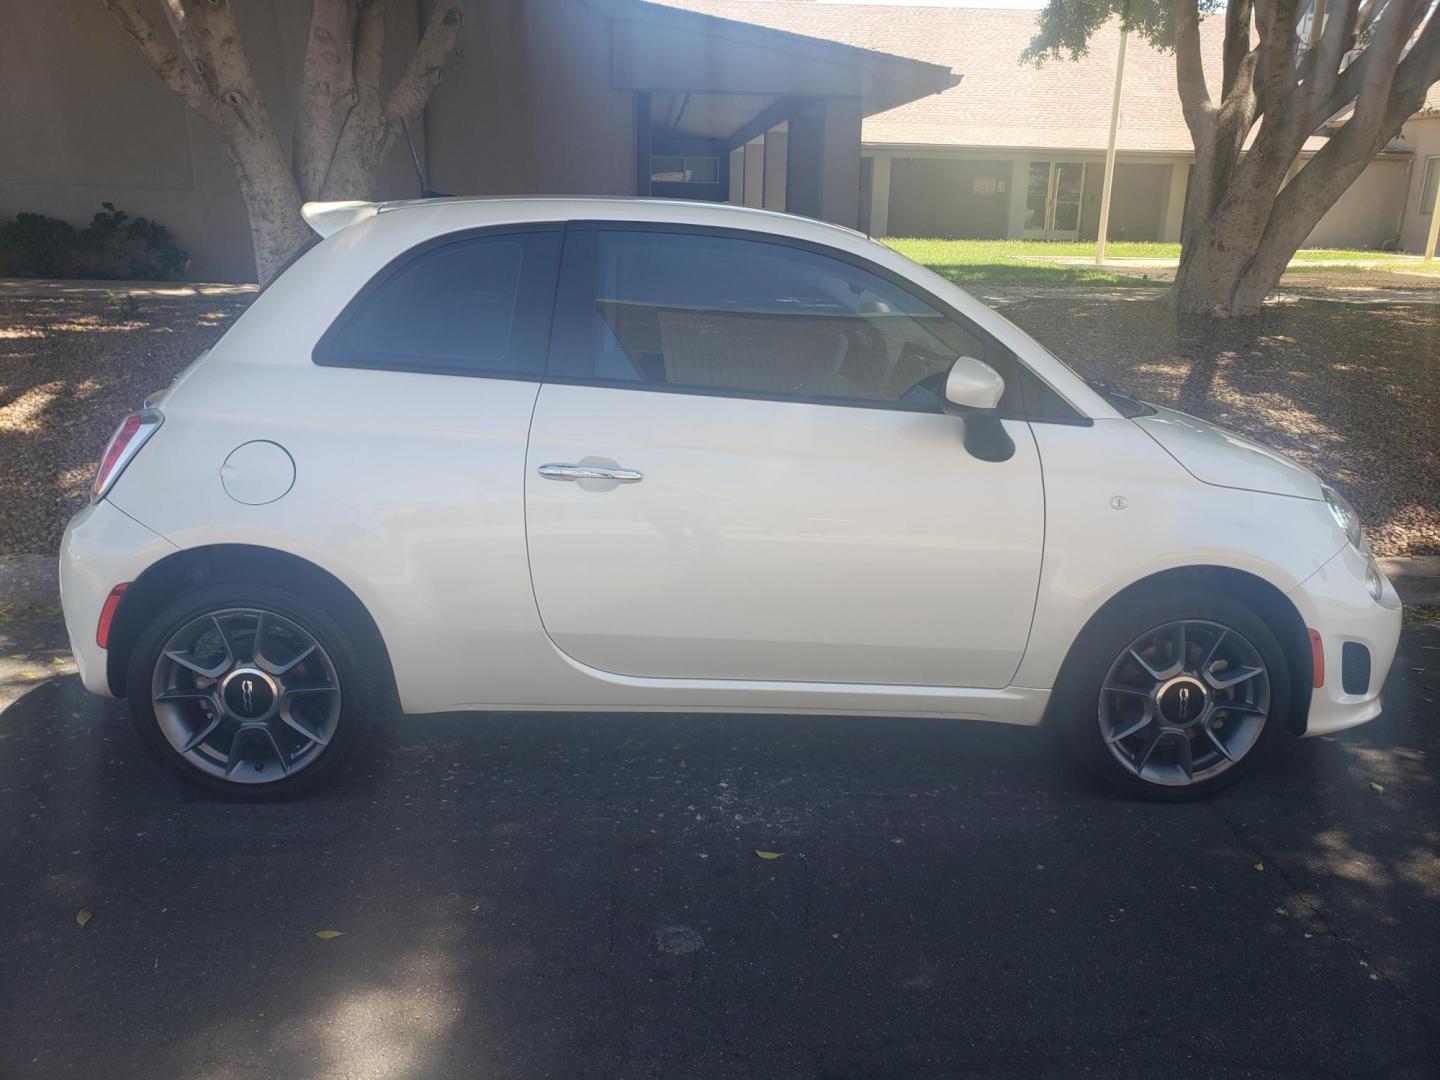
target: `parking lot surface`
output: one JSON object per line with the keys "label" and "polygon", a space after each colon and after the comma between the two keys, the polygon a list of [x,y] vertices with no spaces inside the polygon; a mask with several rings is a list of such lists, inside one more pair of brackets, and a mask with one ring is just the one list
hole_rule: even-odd
{"label": "parking lot surface", "polygon": [[146,758],[119,703],[88,698],[72,674],[39,681],[0,717],[0,1077],[905,1077],[1431,1077],[1440,1072],[1440,629],[1407,627],[1379,722],[1333,739],[1296,741],[1260,775],[1209,803],[1166,807],[1125,801],[1093,786],[1032,731],[924,720],[624,715],[449,715],[386,724],[338,785],[322,796],[292,805],[233,806],[188,795]]}

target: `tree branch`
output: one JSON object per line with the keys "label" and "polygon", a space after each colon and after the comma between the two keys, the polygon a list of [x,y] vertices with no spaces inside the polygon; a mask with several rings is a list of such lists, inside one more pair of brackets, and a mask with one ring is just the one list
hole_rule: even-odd
{"label": "tree branch", "polygon": [[362,0],[355,45],[355,84],[364,91],[374,92],[377,103],[379,99],[385,41],[387,31],[386,0]]}
{"label": "tree branch", "polygon": [[404,74],[391,92],[385,108],[385,116],[392,130],[402,122],[412,122],[418,117],[440,79],[444,68],[457,48],[466,0],[444,0],[435,7],[423,36]]}
{"label": "tree branch", "polygon": [[317,198],[322,189],[336,141],[356,98],[354,51],[357,13],[355,0],[313,0],[299,95],[295,139],[295,170],[304,198]]}
{"label": "tree branch", "polygon": [[1226,7],[1221,100],[1228,99],[1243,76],[1241,70],[1251,53],[1250,33],[1253,10],[1253,0],[1230,0]]}
{"label": "tree branch", "polygon": [[1278,194],[1255,258],[1246,275],[1248,291],[1257,295],[1277,279],[1293,253],[1323,216],[1424,102],[1428,88],[1440,78],[1440,19],[1432,18],[1399,65],[1382,63],[1392,49],[1402,49],[1413,33],[1397,19],[1389,32],[1393,39],[1377,40],[1371,47],[1383,50],[1377,54],[1378,71],[1372,72],[1363,93],[1374,96],[1384,84],[1385,95],[1377,116],[1368,102],[1363,116],[1359,107],[1340,129]]}
{"label": "tree branch", "polygon": [[254,137],[275,140],[270,114],[253,74],[229,0],[164,0],[164,7],[181,45],[215,97],[226,108],[222,110]]}
{"label": "tree branch", "polygon": [[220,105],[196,72],[177,51],[161,39],[150,22],[139,10],[133,0],[103,0],[104,4],[120,25],[136,42],[147,61],[166,86],[213,126],[219,127],[223,121]]}
{"label": "tree branch", "polygon": [[1177,81],[1183,114],[1198,149],[1202,141],[1208,143],[1215,129],[1215,109],[1206,84],[1200,39],[1197,0],[1171,0],[1172,16],[1175,27],[1175,41]]}

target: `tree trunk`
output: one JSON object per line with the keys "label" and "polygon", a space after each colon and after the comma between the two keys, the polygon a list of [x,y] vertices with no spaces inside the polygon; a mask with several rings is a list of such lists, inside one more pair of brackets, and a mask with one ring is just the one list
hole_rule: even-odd
{"label": "tree trunk", "polygon": [[256,265],[257,279],[262,285],[269,282],[311,238],[312,234],[301,213],[301,198],[288,164],[278,146],[266,147],[264,139],[227,142],[227,150],[235,166],[241,193],[246,205]]}
{"label": "tree trunk", "polygon": [[[1182,312],[1226,316],[1256,314],[1313,228],[1423,103],[1428,88],[1440,74],[1440,21],[1432,17],[1418,33],[1427,0],[1390,0],[1385,17],[1372,27],[1374,5],[1350,0],[1313,29],[1303,56],[1297,61],[1296,5],[1288,0],[1255,0],[1254,9],[1260,42],[1250,50],[1249,0],[1228,0],[1224,96],[1218,109],[1211,103],[1200,66],[1195,0],[1173,0],[1177,29],[1177,76],[1197,155],[1172,303]],[[1352,101],[1354,106],[1342,124],[1330,128],[1325,144],[1295,173],[1305,141]],[[1341,58],[1368,26],[1368,44],[1341,68]],[[1244,142],[1257,114],[1261,123],[1251,146]]]}
{"label": "tree trunk", "polygon": [[134,40],[159,78],[218,133],[235,167],[250,223],[258,281],[265,285],[312,237],[300,210],[305,199],[372,199],[375,179],[401,125],[417,118],[457,48],[465,0],[438,2],[405,71],[386,99],[381,98],[381,72],[386,32],[386,0],[312,0],[311,21],[301,85],[293,166],[280,144],[270,114],[254,76],[228,0],[162,0],[160,7],[174,37],[160,36],[136,0],[102,0],[120,25]]}

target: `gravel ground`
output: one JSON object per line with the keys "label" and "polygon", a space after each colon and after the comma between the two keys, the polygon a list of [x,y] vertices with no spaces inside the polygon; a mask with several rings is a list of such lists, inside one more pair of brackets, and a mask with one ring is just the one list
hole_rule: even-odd
{"label": "gravel ground", "polygon": [[[1102,376],[1143,397],[1215,420],[1289,454],[1336,483],[1364,514],[1379,555],[1440,554],[1440,305],[1399,303],[1373,306],[1305,301],[1276,304],[1256,319],[1225,322],[1183,319],[1139,289],[1122,297],[1049,295],[1005,304],[1004,313],[1081,371]],[[115,422],[215,340],[248,303],[248,297],[141,298],[133,306],[90,297],[55,299],[18,297],[0,299],[0,554],[55,553],[65,521],[84,501],[97,458]]]}
{"label": "gravel ground", "polygon": [[45,299],[23,297],[0,299],[0,554],[56,553],[65,522],[84,503],[103,445],[122,416],[169,382],[194,356],[214,342],[248,303],[248,298],[144,299],[132,303],[90,298]]}
{"label": "gravel ground", "polygon": [[1208,418],[1287,454],[1335,484],[1360,510],[1377,554],[1398,556],[1440,553],[1440,305],[1418,303],[1367,306],[1303,300],[1273,305],[1255,319],[1222,321],[1179,316],[1162,301],[1101,299],[1091,295],[1083,298],[1051,297],[1006,304],[1004,314],[1083,373],[1105,378],[1136,396]]}

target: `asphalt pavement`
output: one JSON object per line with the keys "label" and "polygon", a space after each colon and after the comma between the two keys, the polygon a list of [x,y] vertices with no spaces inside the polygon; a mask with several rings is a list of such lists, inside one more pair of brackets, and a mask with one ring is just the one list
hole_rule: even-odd
{"label": "asphalt pavement", "polygon": [[1207,804],[1164,807],[1130,802],[1094,787],[1033,731],[921,720],[697,716],[464,714],[387,723],[335,788],[309,801],[275,806],[226,805],[188,795],[148,760],[118,703],[87,697],[55,642],[53,615],[7,625],[0,651],[20,657],[0,735],[0,1077],[619,1077],[949,1078],[1014,1076],[1423,1078],[1440,1074],[1440,628],[1407,626],[1380,721],[1339,737],[1296,742],[1262,774]]}

